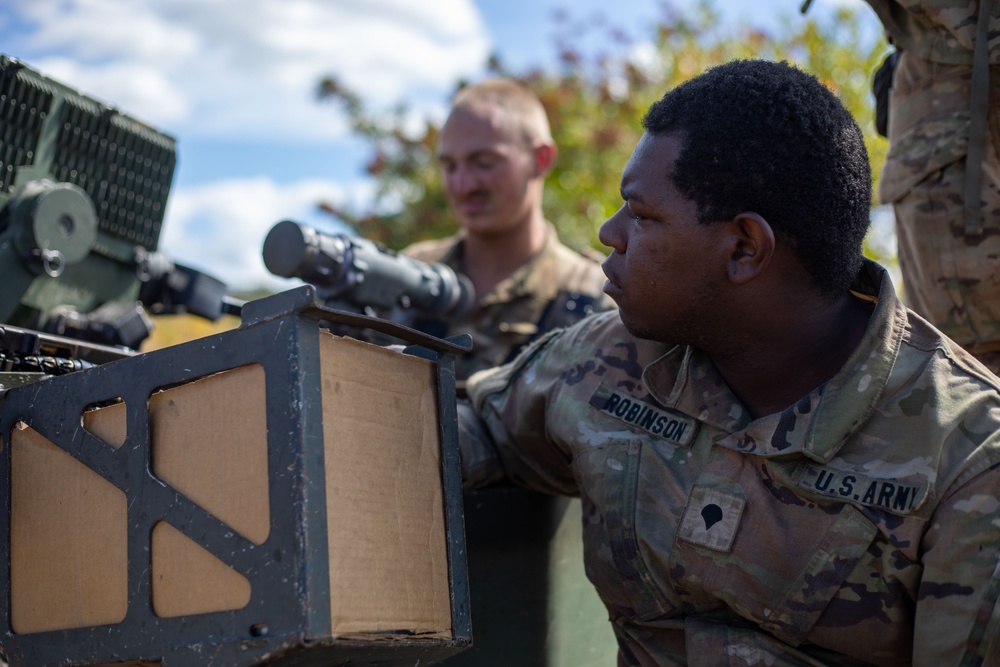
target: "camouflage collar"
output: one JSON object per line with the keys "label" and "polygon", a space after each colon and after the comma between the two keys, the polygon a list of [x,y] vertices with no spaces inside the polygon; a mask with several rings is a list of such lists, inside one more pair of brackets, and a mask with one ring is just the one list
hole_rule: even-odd
{"label": "camouflage collar", "polygon": [[723,446],[760,455],[782,455],[801,453],[819,462],[829,461],[849,437],[859,429],[870,417],[887,383],[906,330],[907,315],[884,268],[867,259],[852,289],[858,297],[877,301],[865,336],[841,371],[825,384],[782,412],[753,420],[717,372],[709,359],[699,350],[684,346],[676,347],[645,368],[642,381],[652,396],[666,407],[684,412],[728,434],[717,442]]}

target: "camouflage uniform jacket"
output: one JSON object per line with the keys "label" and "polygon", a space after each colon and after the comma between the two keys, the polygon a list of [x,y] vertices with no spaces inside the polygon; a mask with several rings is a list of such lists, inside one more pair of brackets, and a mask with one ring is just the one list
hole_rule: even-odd
{"label": "camouflage uniform jacket", "polygon": [[[881,200],[891,204],[929,174],[964,157],[967,151],[971,93],[971,68],[977,19],[978,2],[949,0],[866,0],[875,11],[896,46],[912,56],[941,65],[958,65],[964,67],[930,69],[920,84],[904,90],[895,85],[890,116],[890,150],[880,186]],[[993,0],[988,58],[992,65],[1000,63],[1000,0]],[[999,90],[1000,71],[991,66],[991,91]]]}
{"label": "camouflage uniform jacket", "polygon": [[[603,292],[605,276],[598,261],[575,252],[560,242],[554,229],[550,224],[545,245],[538,254],[497,285],[491,292],[481,297],[472,311],[459,321],[417,321],[415,327],[441,337],[469,332],[473,339],[472,351],[456,360],[456,375],[461,381],[480,370],[497,366],[512,359],[526,343],[548,330],[573,324],[592,312],[614,308],[614,303]],[[440,240],[421,242],[404,249],[404,254],[426,262],[441,262],[461,273],[463,244],[461,235]]]}
{"label": "camouflage uniform jacket", "polygon": [[616,313],[597,314],[572,328],[544,337],[507,366],[476,375],[469,382],[470,403],[459,404],[463,468],[470,482],[491,476],[500,463],[509,479],[531,488],[582,497],[586,571],[606,605],[620,644],[619,665],[927,665],[1000,665],[998,552],[1000,548],[1000,384],[975,359],[901,304],[883,268],[868,261],[854,289],[876,303],[864,341],[836,377],[779,414],[751,419],[703,353],[630,337]]}
{"label": "camouflage uniform jacket", "polygon": [[980,165],[983,233],[967,237],[965,230],[965,183],[972,103],[972,63],[979,4],[978,0],[868,0],[897,46],[903,50],[896,65],[889,98],[888,129],[890,143],[879,186],[881,203],[893,205],[896,218],[899,262],[908,305],[1000,373],[1000,149],[1000,0],[992,0],[987,50],[990,67],[985,154]]}
{"label": "camouflage uniform jacket", "polygon": [[[977,18],[978,0],[866,0],[874,10],[896,46],[927,60],[950,65],[971,65]],[[989,62],[1000,63],[1000,30],[991,26],[989,44]],[[991,10],[991,24],[995,24],[1000,18],[999,8],[994,0]]]}

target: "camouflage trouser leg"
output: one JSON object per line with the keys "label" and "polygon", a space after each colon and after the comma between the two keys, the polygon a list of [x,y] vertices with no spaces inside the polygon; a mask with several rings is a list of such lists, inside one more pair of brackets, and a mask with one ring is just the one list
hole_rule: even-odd
{"label": "camouflage trouser leg", "polygon": [[984,228],[982,235],[970,236],[965,235],[963,214],[965,162],[962,158],[927,176],[894,204],[904,294],[908,305],[977,357],[994,372],[1000,374],[1000,103],[994,92],[983,168],[981,193]]}

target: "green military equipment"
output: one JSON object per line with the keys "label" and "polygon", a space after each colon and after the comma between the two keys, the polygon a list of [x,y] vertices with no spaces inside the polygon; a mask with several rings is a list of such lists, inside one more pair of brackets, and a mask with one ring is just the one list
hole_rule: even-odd
{"label": "green military equipment", "polygon": [[156,251],[176,161],[175,139],[37,72],[16,59],[0,55],[0,263],[4,278],[0,293],[0,323],[55,331],[54,321],[71,313],[87,314],[108,303],[135,304],[143,281],[136,271]]}

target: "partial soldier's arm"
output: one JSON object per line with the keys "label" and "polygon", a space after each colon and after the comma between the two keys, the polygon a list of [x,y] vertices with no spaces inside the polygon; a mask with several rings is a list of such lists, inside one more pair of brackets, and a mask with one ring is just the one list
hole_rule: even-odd
{"label": "partial soldier's arm", "polygon": [[575,328],[550,333],[527,348],[511,363],[473,375],[468,384],[470,401],[459,404],[459,424],[463,473],[466,489],[477,488],[504,478],[520,486],[548,493],[577,496],[577,484],[572,469],[572,454],[547,437],[547,422],[551,396],[559,388],[562,352],[573,347],[564,340]]}

